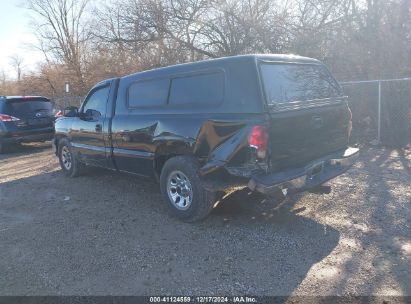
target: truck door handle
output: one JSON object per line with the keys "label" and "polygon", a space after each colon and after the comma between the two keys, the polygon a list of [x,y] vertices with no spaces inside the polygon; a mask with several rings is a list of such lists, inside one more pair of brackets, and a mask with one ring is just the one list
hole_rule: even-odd
{"label": "truck door handle", "polygon": [[127,142],[131,141],[131,138],[129,134],[127,133],[129,132],[123,132],[119,133],[120,137],[123,141]]}
{"label": "truck door handle", "polygon": [[125,135],[121,135],[122,140],[126,142],[127,142],[131,141],[131,137],[129,135],[123,134]]}
{"label": "truck door handle", "polygon": [[95,127],[95,131],[97,132],[101,132],[102,130],[102,125],[101,124],[97,124]]}

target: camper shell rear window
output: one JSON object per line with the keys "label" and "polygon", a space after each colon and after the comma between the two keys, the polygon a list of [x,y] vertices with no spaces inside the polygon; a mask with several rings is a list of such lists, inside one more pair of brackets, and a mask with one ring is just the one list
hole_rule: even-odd
{"label": "camper shell rear window", "polygon": [[264,63],[260,64],[261,77],[268,104],[280,104],[296,102],[304,102],[341,96],[341,91],[339,86],[326,67],[320,64],[283,63]]}

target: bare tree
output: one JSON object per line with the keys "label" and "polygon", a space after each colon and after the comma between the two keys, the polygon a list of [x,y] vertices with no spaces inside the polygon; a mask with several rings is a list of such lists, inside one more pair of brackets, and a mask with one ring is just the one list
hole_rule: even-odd
{"label": "bare tree", "polygon": [[10,57],[10,63],[13,68],[14,68],[16,72],[17,80],[19,82],[21,81],[22,71],[23,59],[20,55],[16,54],[15,54],[11,56]]}
{"label": "bare tree", "polygon": [[108,45],[117,45],[120,52],[127,50],[133,52],[136,56],[147,53],[146,59],[159,57],[159,65],[209,58],[253,52],[274,52],[284,51],[286,43],[285,14],[279,5],[275,5],[279,0],[249,0],[245,1],[233,0],[119,0],[113,5],[97,11],[96,16],[105,16],[94,35],[107,42]]}
{"label": "bare tree", "polygon": [[71,78],[73,91],[78,94],[84,94],[89,86],[102,79],[156,67],[210,58],[250,53],[293,53],[323,59],[340,79],[362,79],[380,77],[396,77],[409,76],[411,72],[411,0],[110,0],[99,2],[92,12],[88,0],[27,0],[27,7],[32,11],[35,18],[35,30],[39,39],[37,47],[44,52],[46,61],[39,70],[37,79],[33,75],[21,77],[21,82],[27,82],[28,91],[32,83],[40,86],[41,81],[48,83],[41,88],[48,94],[61,94],[61,81]]}
{"label": "bare tree", "polygon": [[6,85],[6,81],[7,79],[6,74],[4,70],[1,70],[0,73],[0,95],[2,95],[1,91],[3,91],[3,90]]}
{"label": "bare tree", "polygon": [[58,62],[65,64],[69,70],[73,73],[78,83],[79,90],[83,93],[86,89],[84,73],[84,63],[86,52],[87,42],[90,38],[87,26],[85,24],[85,10],[90,0],[27,0],[26,7],[34,13],[34,28],[39,41],[39,47],[45,54],[50,56]]}

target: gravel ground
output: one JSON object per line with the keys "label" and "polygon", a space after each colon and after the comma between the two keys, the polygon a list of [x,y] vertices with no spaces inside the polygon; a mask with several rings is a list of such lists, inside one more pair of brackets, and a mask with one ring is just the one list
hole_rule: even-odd
{"label": "gravel ground", "polygon": [[346,174],[332,181],[333,193],[326,195],[304,194],[288,198],[281,206],[245,191],[235,193],[224,199],[207,220],[194,224],[186,224],[169,217],[156,183],[97,169],[80,178],[68,179],[59,170],[57,160],[47,144],[26,145],[0,158],[0,295],[156,295],[160,294],[189,295],[245,294],[256,295],[411,295],[411,149],[401,151],[386,149],[363,148],[360,162]]}

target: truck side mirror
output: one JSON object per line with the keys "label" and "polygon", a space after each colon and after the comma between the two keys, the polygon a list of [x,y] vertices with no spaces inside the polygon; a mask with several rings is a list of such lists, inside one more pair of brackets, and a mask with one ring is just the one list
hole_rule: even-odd
{"label": "truck side mirror", "polygon": [[64,116],[67,117],[74,117],[78,116],[78,107],[74,106],[69,106],[64,109]]}

